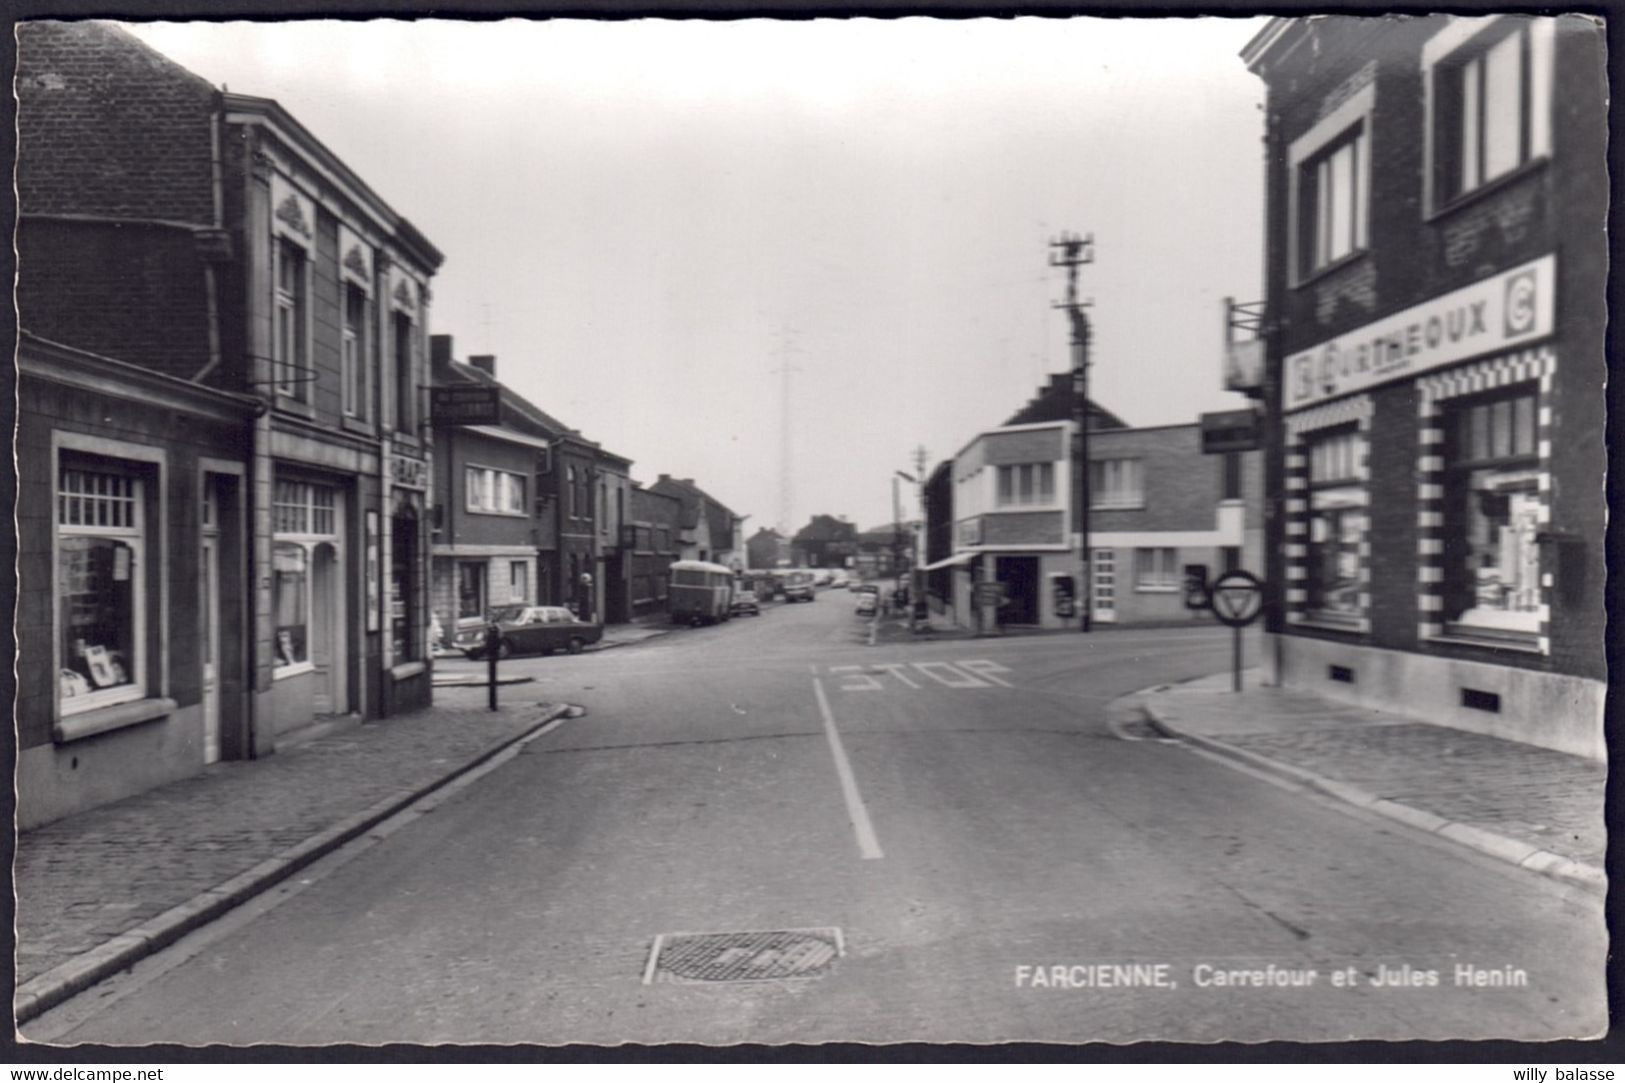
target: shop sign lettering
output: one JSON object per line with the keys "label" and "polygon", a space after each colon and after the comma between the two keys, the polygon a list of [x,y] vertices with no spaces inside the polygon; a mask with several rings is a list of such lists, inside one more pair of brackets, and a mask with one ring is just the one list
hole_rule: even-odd
{"label": "shop sign lettering", "polygon": [[391,477],[394,484],[401,487],[422,490],[427,489],[427,464],[425,460],[395,453],[391,458]]}
{"label": "shop sign lettering", "polygon": [[1285,409],[1289,411],[1551,334],[1554,326],[1555,257],[1550,255],[1416,306],[1287,358],[1285,365]]}

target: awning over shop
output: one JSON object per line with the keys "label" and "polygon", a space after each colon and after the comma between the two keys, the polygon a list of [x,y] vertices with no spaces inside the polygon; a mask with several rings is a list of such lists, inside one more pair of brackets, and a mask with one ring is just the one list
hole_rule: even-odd
{"label": "awning over shop", "polygon": [[922,571],[931,571],[945,567],[966,565],[980,554],[973,552],[962,552],[924,566]]}

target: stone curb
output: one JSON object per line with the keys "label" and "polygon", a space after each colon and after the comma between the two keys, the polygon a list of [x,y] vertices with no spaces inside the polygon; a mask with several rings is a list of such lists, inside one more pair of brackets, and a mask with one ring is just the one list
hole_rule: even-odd
{"label": "stone curb", "polygon": [[555,721],[576,716],[570,704],[555,704],[522,732],[500,740],[458,767],[423,785],[387,797],[184,902],[27,981],[15,990],[14,1026],[19,1026],[214,920],[372,828],[384,820],[476,768]]}
{"label": "stone curb", "polygon": [[1344,802],[1503,861],[1599,894],[1606,894],[1607,876],[1602,868],[1555,854],[1528,843],[1463,823],[1457,822],[1318,774],[1179,727],[1182,720],[1176,708],[1155,702],[1149,694],[1140,702],[1148,723],[1159,733],[1288,780]]}

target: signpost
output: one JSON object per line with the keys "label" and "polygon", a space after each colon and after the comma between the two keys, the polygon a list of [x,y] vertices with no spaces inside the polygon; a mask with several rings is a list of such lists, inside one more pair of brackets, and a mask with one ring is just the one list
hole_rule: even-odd
{"label": "signpost", "polygon": [[1220,622],[1233,629],[1233,691],[1241,692],[1242,649],[1242,629],[1257,620],[1263,610],[1263,583],[1252,573],[1239,569],[1226,572],[1214,580],[1208,592],[1208,606]]}

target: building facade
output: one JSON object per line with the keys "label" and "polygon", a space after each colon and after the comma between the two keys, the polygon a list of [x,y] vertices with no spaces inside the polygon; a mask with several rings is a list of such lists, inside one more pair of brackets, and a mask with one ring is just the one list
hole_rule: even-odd
{"label": "building facade", "polygon": [[632,617],[650,616],[666,612],[669,599],[669,567],[680,558],[682,505],[676,497],[652,491],[634,483],[629,492],[629,521],[622,526],[622,549],[629,566],[629,599]]}
{"label": "building facade", "polygon": [[17,667],[17,823],[24,829],[194,773],[215,760],[245,758],[256,745],[251,699],[254,625],[247,555],[250,537],[248,443],[259,401],[37,338],[25,331],[19,346]]}
{"label": "building facade", "polygon": [[1603,503],[1607,172],[1602,29],[1587,17],[1440,16],[1402,19],[1275,19],[1246,47],[1242,59],[1267,84],[1267,312],[1268,490],[1278,510],[1270,522],[1273,664],[1279,681],[1354,702],[1424,714],[1431,720],[1587,755],[1602,756],[1605,507]]}
{"label": "building facade", "polygon": [[1143,623],[1211,619],[1204,610],[1189,607],[1184,582],[1189,573],[1208,583],[1225,571],[1242,568],[1263,576],[1263,455],[1258,451],[1203,454],[1198,424],[1102,430],[1090,439],[1089,530],[1092,618],[1099,623]]}
{"label": "building facade", "polygon": [[744,569],[746,556],[743,546],[743,523],[746,516],[739,516],[696,485],[693,479],[677,479],[662,473],[650,490],[677,498],[682,508],[682,532],[680,539],[683,559],[707,561],[738,569]]}
{"label": "building facade", "polygon": [[[224,404],[250,401],[247,425],[229,439],[215,426],[134,429],[90,450],[68,421],[54,422],[44,468],[66,499],[75,485],[93,485],[97,516],[127,513],[188,547],[197,524],[174,518],[166,505],[192,499],[201,517],[219,515],[212,559],[239,545],[250,588],[242,602],[243,669],[219,754],[253,756],[272,751],[280,737],[317,719],[340,714],[374,718],[428,703],[425,525],[431,444],[418,388],[427,383],[425,337],[430,283],[441,254],[406,220],[272,100],[223,93],[110,24],[34,22],[19,26],[18,311],[25,331],[105,381],[107,395],[143,387],[215,417]],[[63,583],[100,584],[117,597],[106,612],[139,612],[144,630],[117,632],[138,640],[165,623],[166,591],[178,586],[170,616],[183,609],[187,629],[207,596],[195,594],[196,556],[136,534],[107,543],[111,580],[94,569],[56,582],[50,642],[61,640],[63,616],[87,608],[65,597]],[[53,733],[54,750],[39,761],[83,766],[104,755],[78,743],[87,703],[70,704],[65,716],[63,692],[81,687],[61,667],[50,699],[34,698],[28,733]],[[144,661],[121,661],[127,679],[133,669],[162,686],[161,674],[149,667],[183,663],[192,642],[164,639]],[[174,563],[158,595],[122,585],[136,557]],[[57,777],[66,790],[41,806],[54,815],[108,792]],[[83,640],[91,687],[112,671],[110,645]],[[72,521],[71,500],[56,507],[57,560],[62,536],[89,525]],[[46,395],[29,400],[43,418],[66,416]],[[146,709],[113,703],[115,721]],[[222,570],[216,586],[229,592],[238,577]],[[172,380],[217,394],[208,403]],[[193,678],[170,672],[171,685],[187,690]],[[206,479],[192,479],[193,462],[207,460]],[[146,370],[155,380],[144,383],[120,365]]]}
{"label": "building facade", "polygon": [[[1105,625],[1179,622],[1208,619],[1185,590],[1187,574],[1207,581],[1232,568],[1263,568],[1263,472],[1260,452],[1204,454],[1199,424],[1131,428],[1111,412],[1089,402],[1088,478],[1075,477],[1071,377],[1057,374],[1004,425],[977,435],[947,463],[938,466],[926,480],[926,570],[929,591],[951,607],[956,621],[988,630],[989,624],[1059,628],[1079,625],[1087,604],[1092,622]],[[1084,517],[1078,505],[1080,486],[1087,501],[1088,580],[1083,582]],[[998,605],[985,602],[997,583]]]}
{"label": "building facade", "polygon": [[494,356],[472,356],[465,363],[455,360],[451,335],[433,335],[431,343],[431,371],[435,388],[487,388],[494,393],[499,415],[489,424],[455,424],[448,418],[436,419],[431,587],[434,626],[440,630],[441,646],[452,644],[458,634],[482,626],[493,606],[539,601],[540,571],[538,557],[543,502],[536,499],[539,478],[546,473],[550,443],[510,404],[517,396],[496,382]]}

